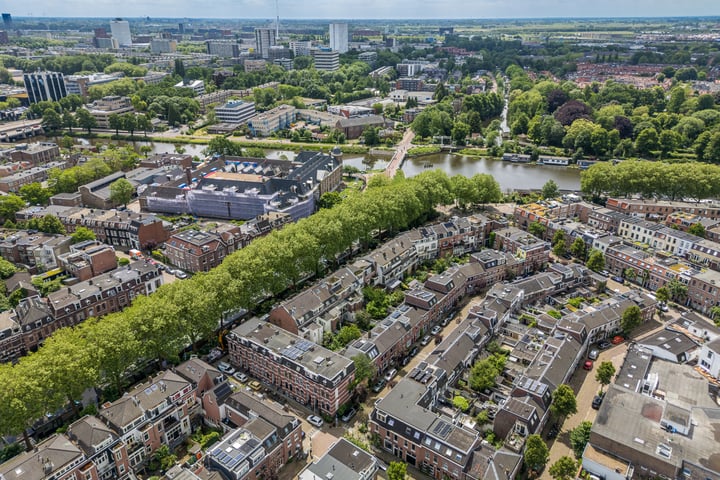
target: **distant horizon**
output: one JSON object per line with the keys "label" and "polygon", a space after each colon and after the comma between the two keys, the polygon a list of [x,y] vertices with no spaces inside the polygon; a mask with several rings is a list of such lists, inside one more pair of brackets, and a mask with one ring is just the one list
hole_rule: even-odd
{"label": "distant horizon", "polygon": [[[20,19],[57,18],[154,18],[183,19],[187,18],[227,20],[244,19],[248,20],[275,19],[278,10],[281,19],[292,20],[418,20],[503,20],[660,18],[707,18],[720,17],[720,3],[715,0],[689,0],[683,3],[672,0],[606,0],[602,2],[591,0],[476,0],[470,2],[459,0],[367,0],[360,2],[345,0],[315,0],[310,3],[298,0],[219,0],[206,4],[193,0],[125,0],[121,2],[114,0],[65,0],[61,2],[45,0],[27,0],[21,4],[6,5],[5,10]],[[196,16],[202,10],[203,16]],[[463,12],[459,19],[457,12]]]}
{"label": "distant horizon", "polygon": [[[716,15],[654,16],[589,16],[585,17],[579,16],[555,17],[503,17],[427,18],[378,18],[370,17],[366,18],[316,17],[308,17],[280,18],[286,21],[335,21],[352,22],[375,21],[421,21],[426,22],[439,21],[443,22],[454,21],[460,22],[465,21],[501,20],[514,21],[563,20],[642,20],[705,19],[716,19],[720,22],[720,13]],[[28,16],[12,16],[13,20],[42,20],[65,19],[89,19],[110,20],[119,18],[123,20],[138,20],[147,21],[147,17],[151,20],[258,20],[276,19],[274,17],[173,17],[151,16]]]}

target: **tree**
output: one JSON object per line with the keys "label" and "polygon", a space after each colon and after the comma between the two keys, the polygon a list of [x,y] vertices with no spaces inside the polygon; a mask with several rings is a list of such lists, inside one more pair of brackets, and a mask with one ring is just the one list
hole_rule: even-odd
{"label": "tree", "polygon": [[636,139],[635,146],[638,153],[642,155],[650,155],[652,150],[657,150],[659,145],[659,141],[657,131],[653,128],[647,128],[641,131]]}
{"label": "tree", "polygon": [[72,129],[76,126],[76,123],[74,115],[69,111],[65,111],[62,116],[62,126],[66,128],[68,128],[69,132],[72,133]]}
{"label": "tree", "polygon": [[364,128],[362,136],[363,136],[365,144],[369,146],[374,146],[379,144],[380,140],[378,132],[378,128],[369,125]]}
{"label": "tree", "polygon": [[110,184],[110,200],[117,205],[127,205],[135,191],[135,189],[131,182],[125,178],[121,178]]}
{"label": "tree", "polygon": [[462,412],[466,412],[470,407],[468,400],[464,397],[460,395],[456,395],[453,399],[452,403],[454,407],[462,411]]}
{"label": "tree", "polygon": [[570,442],[576,458],[581,458],[588,440],[589,442],[592,425],[591,421],[584,421],[570,432]]}
{"label": "tree", "polygon": [[132,136],[137,128],[137,119],[135,114],[131,112],[127,112],[121,116],[122,127],[129,132],[131,136]]}
{"label": "tree", "polygon": [[40,218],[33,218],[29,220],[26,225],[28,229],[33,229],[50,234],[65,234],[65,229],[61,221],[56,216],[49,214],[47,214]]}
{"label": "tree", "polygon": [[620,326],[626,336],[642,323],[642,312],[639,306],[635,305],[632,305],[625,310],[622,315]]}
{"label": "tree", "polygon": [[367,355],[361,353],[351,357],[355,367],[355,378],[352,387],[353,389],[364,381],[369,381],[376,376],[376,368]]}
{"label": "tree", "polygon": [[553,198],[557,197],[559,193],[558,185],[552,178],[543,185],[542,190],[542,196],[544,199]]}
{"label": "tree", "polygon": [[469,384],[473,390],[480,391],[493,387],[496,383],[497,378],[503,370],[506,359],[505,355],[493,354],[492,356],[476,362],[472,367],[470,371]]}
{"label": "tree", "polygon": [[667,285],[671,298],[675,301],[680,302],[686,298],[688,293],[688,287],[684,284],[676,279],[672,279]]}
{"label": "tree", "polygon": [[55,110],[51,108],[46,108],[42,115],[43,117],[43,125],[47,130],[52,131],[59,130],[62,126],[63,123],[62,118],[59,113]]}
{"label": "tree", "polygon": [[603,254],[600,250],[596,249],[592,249],[588,257],[586,264],[587,268],[596,272],[602,271],[605,267],[605,259]]}
{"label": "tree", "polygon": [[561,384],[552,394],[551,413],[558,418],[563,418],[569,415],[577,413],[577,403],[575,395],[571,387],[566,384]]}
{"label": "tree", "polygon": [[702,238],[705,238],[706,232],[705,228],[703,224],[698,222],[691,225],[688,229],[688,233],[695,235]]}
{"label": "tree", "polygon": [[568,456],[564,456],[559,459],[550,467],[549,472],[554,480],[570,480],[575,478],[578,470],[577,462]]}
{"label": "tree", "polygon": [[[554,255],[558,256],[556,257],[561,257],[565,255],[567,250],[565,241],[563,240],[555,243],[552,250]],[[557,232],[555,233],[561,233],[561,231]]]}
{"label": "tree", "polygon": [[92,134],[92,128],[97,127],[97,122],[95,118],[90,113],[86,108],[80,108],[76,111],[75,116],[77,124],[81,128],[85,128],[88,134]]}
{"label": "tree", "polygon": [[52,194],[50,190],[42,187],[42,185],[38,182],[34,182],[23,186],[19,188],[19,194],[29,205],[47,205]]}
{"label": "tree", "polygon": [[116,113],[112,113],[108,118],[108,122],[109,128],[117,130],[116,131],[116,136],[119,135],[119,129],[123,127],[123,123],[122,118],[120,115]]}
{"label": "tree", "polygon": [[15,266],[10,262],[4,259],[5,258],[0,258],[0,278],[6,279],[10,277],[17,271]]}
{"label": "tree", "polygon": [[387,474],[388,480],[406,480],[407,476],[407,464],[403,462],[390,462],[387,469]]}
{"label": "tree", "polygon": [[571,245],[570,250],[573,256],[580,259],[584,259],[586,255],[587,251],[587,247],[585,242],[581,237],[577,237]]}
{"label": "tree", "polygon": [[184,63],[182,59],[175,59],[174,64],[174,74],[184,79],[186,74]]}
{"label": "tree", "polygon": [[25,201],[20,197],[13,194],[9,194],[5,196],[0,196],[0,217],[4,221],[10,220],[14,220],[16,212],[26,207]]}
{"label": "tree", "polygon": [[657,289],[655,293],[656,299],[661,303],[666,303],[670,298],[670,292],[667,286],[662,286]]}
{"label": "tree", "polygon": [[612,379],[616,372],[616,370],[612,362],[607,361],[603,361],[597,368],[595,377],[597,381],[601,384],[601,392],[604,386],[609,385]]}
{"label": "tree", "polygon": [[470,134],[471,130],[470,126],[466,123],[458,121],[454,125],[452,129],[451,134],[452,139],[456,144],[460,145],[464,145],[467,138]]}
{"label": "tree", "polygon": [[537,472],[541,472],[544,468],[549,458],[549,449],[539,434],[533,434],[527,437],[525,449],[523,456],[525,465],[531,470]]}
{"label": "tree", "polygon": [[546,231],[546,226],[536,221],[534,221],[529,224],[527,229],[529,233],[539,238],[543,238],[544,235]]}
{"label": "tree", "polygon": [[93,231],[85,227],[80,226],[70,235],[72,244],[79,243],[85,241],[92,240],[96,240],[96,236]]}

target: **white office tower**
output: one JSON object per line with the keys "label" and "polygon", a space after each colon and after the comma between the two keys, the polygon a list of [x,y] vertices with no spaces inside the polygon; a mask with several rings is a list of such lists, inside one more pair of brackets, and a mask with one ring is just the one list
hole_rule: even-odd
{"label": "white office tower", "polygon": [[120,47],[127,46],[131,46],[132,42],[129,23],[128,21],[118,18],[110,21],[110,23],[112,38],[115,39]]}
{"label": "white office tower", "polygon": [[348,50],[348,23],[331,23],[329,26],[329,35],[330,47],[331,49],[340,53],[346,53]]}
{"label": "white office tower", "polygon": [[256,54],[261,58],[268,59],[269,55],[270,47],[276,45],[275,29],[270,28],[255,28],[256,50]]}

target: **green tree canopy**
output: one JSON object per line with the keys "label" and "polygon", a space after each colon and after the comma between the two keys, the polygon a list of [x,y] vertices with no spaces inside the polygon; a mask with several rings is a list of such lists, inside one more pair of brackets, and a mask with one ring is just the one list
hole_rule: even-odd
{"label": "green tree canopy", "polygon": [[132,199],[135,189],[131,182],[124,178],[120,178],[110,185],[110,200],[117,205],[126,205]]}
{"label": "green tree canopy", "polygon": [[605,267],[605,258],[601,250],[596,249],[592,249],[589,255],[587,260],[586,265],[590,270],[597,272],[602,271]]}
{"label": "green tree canopy", "polygon": [[523,456],[525,465],[531,470],[537,472],[541,472],[544,468],[549,458],[549,450],[546,444],[538,434],[531,434],[527,439]]}
{"label": "green tree canopy", "polygon": [[568,456],[563,456],[554,463],[550,468],[549,472],[554,480],[571,480],[575,478],[578,471],[578,466],[575,460]]}
{"label": "green tree canopy", "polygon": [[574,393],[571,387],[566,384],[560,384],[552,394],[551,413],[558,418],[563,418],[569,415],[575,414],[577,411],[577,401]]}
{"label": "green tree canopy", "polygon": [[542,190],[542,197],[546,199],[550,198],[554,198],[558,196],[559,192],[559,188],[556,182],[552,178],[543,185]]}
{"label": "green tree canopy", "polygon": [[387,474],[388,480],[407,480],[407,464],[403,462],[390,462],[387,469]]}
{"label": "green tree canopy", "polygon": [[592,426],[592,423],[588,421],[583,421],[570,432],[570,443],[576,458],[581,458],[584,450],[590,438],[590,434]]}
{"label": "green tree canopy", "polygon": [[616,370],[612,362],[607,361],[603,361],[597,368],[595,377],[597,381],[601,384],[601,389],[611,383],[612,379],[616,372]]}
{"label": "green tree canopy", "polygon": [[632,331],[642,323],[642,313],[640,307],[636,305],[632,305],[625,310],[622,315],[620,326],[623,331],[626,335],[630,334]]}

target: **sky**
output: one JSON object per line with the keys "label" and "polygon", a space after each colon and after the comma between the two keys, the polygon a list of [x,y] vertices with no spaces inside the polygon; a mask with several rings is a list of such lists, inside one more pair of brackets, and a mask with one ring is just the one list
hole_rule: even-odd
{"label": "sky", "polygon": [[[450,19],[579,17],[720,16],[720,0],[469,0],[278,0],[281,19]],[[270,0],[26,0],[19,2],[6,0],[0,2],[0,9],[15,16],[54,17],[113,17],[226,18],[275,18],[275,1]]]}

